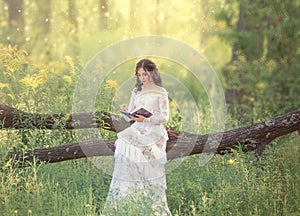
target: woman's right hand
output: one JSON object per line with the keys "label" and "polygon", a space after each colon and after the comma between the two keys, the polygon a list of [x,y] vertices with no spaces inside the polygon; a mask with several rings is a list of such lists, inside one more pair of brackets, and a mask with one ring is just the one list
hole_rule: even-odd
{"label": "woman's right hand", "polygon": [[120,105],[120,110],[123,112],[127,112],[128,108],[128,105],[127,104],[124,104]]}

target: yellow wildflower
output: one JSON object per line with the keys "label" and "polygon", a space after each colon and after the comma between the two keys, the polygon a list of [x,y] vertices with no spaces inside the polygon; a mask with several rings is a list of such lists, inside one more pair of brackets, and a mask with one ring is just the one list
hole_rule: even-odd
{"label": "yellow wildflower", "polygon": [[27,87],[35,88],[39,86],[39,85],[43,83],[43,81],[39,75],[35,74],[31,75],[28,75],[19,81],[22,83]]}
{"label": "yellow wildflower", "polygon": [[72,78],[70,76],[66,75],[62,78],[67,82],[67,83],[72,84]]}
{"label": "yellow wildflower", "polygon": [[235,164],[236,162],[237,161],[231,158],[226,162],[229,164]]}
{"label": "yellow wildflower", "polygon": [[59,72],[63,69],[62,68],[61,64],[57,61],[53,62],[50,62],[49,65],[49,72],[54,74],[57,75],[61,73]]}
{"label": "yellow wildflower", "polygon": [[9,84],[7,83],[1,83],[0,81],[0,89],[7,88],[9,88]]}
{"label": "yellow wildflower", "polygon": [[118,89],[119,87],[118,83],[116,81],[112,80],[107,80],[104,86],[104,88],[105,90],[110,89]]}
{"label": "yellow wildflower", "polygon": [[44,82],[46,81],[48,75],[47,74],[47,70],[45,69],[41,69],[39,72],[40,79]]}
{"label": "yellow wildflower", "polygon": [[265,84],[263,82],[260,82],[256,83],[256,88],[260,89],[264,89],[265,88]]}
{"label": "yellow wildflower", "polygon": [[24,50],[18,50],[16,46],[14,46],[8,45],[7,47],[2,45],[1,47],[0,45],[0,61],[3,65],[5,68],[7,73],[8,72],[13,73],[14,71],[19,70],[23,67],[24,64],[28,64],[27,57],[28,53]]}
{"label": "yellow wildflower", "polygon": [[64,59],[65,63],[69,64],[71,67],[74,67],[74,63],[73,59],[69,56],[65,56]]}

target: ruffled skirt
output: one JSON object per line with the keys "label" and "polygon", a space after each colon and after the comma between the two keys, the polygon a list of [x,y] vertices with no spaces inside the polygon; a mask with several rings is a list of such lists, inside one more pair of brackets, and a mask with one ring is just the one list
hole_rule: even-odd
{"label": "ruffled skirt", "polygon": [[113,175],[107,199],[106,208],[115,206],[120,200],[124,200],[130,197],[144,197],[151,202],[152,209],[160,215],[171,215],[167,205],[166,192],[165,194],[166,187],[165,164],[167,160],[166,153],[166,144],[168,137],[165,127],[162,124],[156,125],[149,123],[142,123],[136,122],[130,127],[118,133],[118,138],[115,143],[116,148],[114,156],[115,160]]}

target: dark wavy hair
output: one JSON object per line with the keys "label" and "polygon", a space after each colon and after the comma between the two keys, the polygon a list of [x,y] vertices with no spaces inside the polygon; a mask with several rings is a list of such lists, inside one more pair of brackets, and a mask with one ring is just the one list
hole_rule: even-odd
{"label": "dark wavy hair", "polygon": [[143,83],[140,81],[137,75],[138,75],[138,70],[142,68],[145,70],[143,71],[149,72],[152,79],[155,84],[159,86],[162,86],[162,81],[160,75],[160,74],[156,65],[154,62],[148,59],[141,59],[136,65],[135,73],[136,77],[136,81],[137,79],[135,86],[137,89],[137,91],[141,91]]}

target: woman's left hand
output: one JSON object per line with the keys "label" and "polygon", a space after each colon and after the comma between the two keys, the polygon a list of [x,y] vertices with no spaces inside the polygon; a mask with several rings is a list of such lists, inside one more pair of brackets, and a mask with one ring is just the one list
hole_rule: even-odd
{"label": "woman's left hand", "polygon": [[142,115],[137,115],[135,116],[131,116],[131,120],[132,119],[137,122],[143,122],[145,119],[146,118]]}

